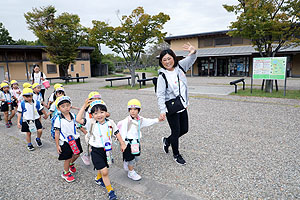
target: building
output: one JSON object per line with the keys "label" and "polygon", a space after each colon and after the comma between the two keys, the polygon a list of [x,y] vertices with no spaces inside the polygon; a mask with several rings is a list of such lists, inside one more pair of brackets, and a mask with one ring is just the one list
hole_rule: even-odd
{"label": "building", "polygon": [[[37,46],[15,45],[0,45],[0,81],[5,79],[8,80],[30,80],[30,77],[33,71],[32,69],[34,64],[39,64],[41,71],[45,73],[46,77],[59,77],[63,75],[63,73],[60,69],[59,66],[50,62],[45,50],[45,46]],[[92,47],[78,47],[79,53],[75,63],[70,64],[68,74],[75,77],[77,73],[81,76],[91,76],[90,53],[95,49]]]}
{"label": "building", "polygon": [[[197,47],[197,60],[191,69],[187,74],[194,76],[250,76],[252,72],[252,63],[254,57],[260,57],[259,53],[252,46],[250,39],[234,38],[227,35],[229,29],[224,31],[220,31],[186,35],[165,37],[165,41],[170,44],[171,48],[180,59],[188,54],[182,50],[183,44],[189,42],[194,46]],[[293,77],[300,77],[300,47],[294,47],[281,50],[275,56],[287,57],[287,75]]]}

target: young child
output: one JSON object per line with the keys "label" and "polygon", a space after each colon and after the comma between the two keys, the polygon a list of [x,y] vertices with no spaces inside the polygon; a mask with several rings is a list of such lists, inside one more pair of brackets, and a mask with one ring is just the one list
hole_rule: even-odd
{"label": "young child", "polygon": [[39,119],[40,118],[39,111],[41,111],[44,115],[44,119],[47,119],[47,115],[43,107],[40,103],[39,101],[34,101],[33,98],[33,93],[32,89],[26,87],[23,91],[23,96],[24,100],[18,105],[18,128],[20,128],[22,132],[26,132],[26,140],[28,144],[27,149],[31,151],[35,149],[32,144],[31,141],[31,133],[37,132],[36,143],[38,147],[42,147],[41,134],[42,136],[42,126]]}
{"label": "young child", "polygon": [[123,151],[124,170],[128,172],[128,177],[135,181],[141,180],[141,176],[137,174],[134,170],[134,166],[140,157],[140,150],[141,152],[140,141],[142,135],[140,130],[144,127],[150,126],[162,120],[157,118],[154,119],[144,118],[138,115],[141,109],[141,104],[139,100],[135,99],[131,99],[128,103],[128,108],[129,116],[124,119],[118,123],[118,127],[120,131],[122,138],[125,142],[127,146],[124,152]]}
{"label": "young child", "polygon": [[[0,90],[1,90],[0,94],[1,108],[1,112],[5,113],[4,114],[4,117],[6,125],[6,128],[10,128],[12,126],[12,122],[11,120],[14,116],[15,115],[15,111],[12,107],[12,96],[10,92],[9,91],[9,85],[6,83],[1,83],[0,86]],[[9,116],[9,112],[11,109],[11,113]]]}
{"label": "young child", "polygon": [[44,102],[44,100],[42,96],[42,93],[40,92],[41,90],[41,85],[39,83],[35,83],[32,85],[33,93],[33,100],[37,101],[41,101],[40,102],[44,107],[48,107],[47,106]]}
{"label": "young child", "polygon": [[109,173],[108,169],[109,167],[108,160],[112,159],[109,156],[111,148],[113,135],[117,138],[120,144],[122,152],[125,150],[126,146],[120,135],[115,123],[111,120],[106,118],[107,114],[107,108],[103,100],[96,100],[91,103],[91,99],[87,99],[84,104],[80,110],[76,119],[77,122],[84,125],[86,124],[87,120],[82,118],[85,112],[86,107],[90,104],[89,109],[93,119],[90,120],[89,125],[90,129],[88,132],[89,137],[88,142],[92,149],[91,155],[93,164],[97,172],[97,176],[95,179],[96,183],[101,186],[106,188],[108,192],[109,198],[111,200],[117,199],[114,191],[111,185],[108,173]]}
{"label": "young child", "polygon": [[12,80],[11,83],[11,89],[10,93],[11,93],[13,99],[12,106],[15,111],[15,114],[18,106],[19,101],[18,100],[18,99],[20,96],[22,92],[19,87],[18,82],[16,80]]}
{"label": "young child", "polygon": [[57,97],[55,95],[57,87],[58,88],[63,88],[63,85],[59,83],[56,83],[54,86],[54,90],[51,94],[48,99],[47,108],[49,109],[52,104],[56,99]]}
{"label": "young child", "polygon": [[[31,88],[32,90],[32,85],[30,83],[26,82],[23,84],[23,89],[27,88]],[[18,99],[18,101],[19,103],[23,101],[24,100],[23,95],[23,93],[21,93]]]}
{"label": "young child", "polygon": [[60,111],[54,122],[55,135],[55,139],[57,151],[59,155],[58,160],[64,160],[64,173],[60,176],[68,182],[71,182],[75,180],[71,173],[75,173],[76,169],[74,163],[82,152],[82,149],[80,141],[80,134],[76,132],[75,114],[70,112],[71,106],[71,102],[70,97],[66,96],[61,96],[56,99],[55,104],[58,110]]}

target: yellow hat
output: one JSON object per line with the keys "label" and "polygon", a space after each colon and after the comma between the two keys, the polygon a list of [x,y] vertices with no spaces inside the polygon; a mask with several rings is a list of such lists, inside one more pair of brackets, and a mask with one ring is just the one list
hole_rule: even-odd
{"label": "yellow hat", "polygon": [[23,84],[23,88],[31,88],[32,86],[30,83],[26,82]]}
{"label": "yellow hat", "polygon": [[54,86],[54,90],[56,90],[58,88],[63,87],[63,85],[59,83],[56,83]]}
{"label": "yellow hat", "polygon": [[89,99],[97,98],[101,99],[101,96],[99,92],[95,91],[91,92],[90,92],[88,96]]}
{"label": "yellow hat", "polygon": [[66,100],[70,102],[70,105],[72,103],[70,97],[66,96],[61,96],[57,98],[55,102],[55,106],[58,107],[58,104],[63,101]]}
{"label": "yellow hat", "polygon": [[17,84],[19,83],[15,80],[13,80],[9,83],[12,85],[13,84]]}
{"label": "yellow hat", "polygon": [[0,88],[9,87],[9,85],[7,83],[3,82],[0,84]]}
{"label": "yellow hat", "polygon": [[34,83],[32,86],[32,90],[33,89],[36,87],[40,86],[42,85],[38,83]]}
{"label": "yellow hat", "polygon": [[23,89],[23,95],[33,95],[33,90],[30,88],[27,88]]}
{"label": "yellow hat", "polygon": [[141,108],[141,104],[139,100],[135,99],[130,99],[132,100],[128,101],[128,108]]}

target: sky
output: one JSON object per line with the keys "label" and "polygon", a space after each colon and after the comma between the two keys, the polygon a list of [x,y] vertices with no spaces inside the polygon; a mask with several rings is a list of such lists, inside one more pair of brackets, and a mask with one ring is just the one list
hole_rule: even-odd
{"label": "sky", "polygon": [[[147,14],[155,15],[161,12],[169,15],[171,19],[165,24],[163,32],[167,32],[167,36],[173,36],[189,34],[200,33],[215,31],[228,30],[230,25],[230,22],[235,21],[236,17],[233,13],[229,13],[223,8],[223,4],[233,5],[239,2],[236,0],[109,0],[111,1],[103,0],[0,0],[1,4],[0,9],[0,22],[2,22],[14,40],[23,39],[32,41],[37,39],[33,33],[28,29],[25,21],[24,14],[25,13],[32,10],[32,8],[37,8],[45,6],[52,5],[56,8],[58,15],[65,12],[76,14],[80,17],[82,26],[92,27],[92,20],[96,20],[108,22],[111,26],[119,26],[120,24],[117,14],[121,17],[123,15],[130,15],[132,11],[139,6],[142,6]],[[110,49],[103,47],[103,53],[111,53]]]}

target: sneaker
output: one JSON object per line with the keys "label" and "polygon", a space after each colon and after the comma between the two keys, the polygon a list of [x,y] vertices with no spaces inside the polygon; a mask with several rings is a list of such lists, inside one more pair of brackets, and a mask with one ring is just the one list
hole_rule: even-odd
{"label": "sneaker", "polygon": [[10,128],[11,127],[9,123],[7,123],[6,126],[6,128]]}
{"label": "sneaker", "polygon": [[132,171],[128,171],[128,177],[133,180],[135,181],[139,181],[141,178],[141,176],[137,174],[133,169]]}
{"label": "sneaker", "polygon": [[31,144],[32,145],[28,145],[27,148],[29,151],[34,151],[35,149],[33,145]]}
{"label": "sneaker", "polygon": [[185,161],[180,154],[177,155],[174,155],[174,159],[177,164],[184,165],[187,163]]}
{"label": "sneaker", "polygon": [[117,200],[117,196],[115,194],[114,190],[112,190],[108,193],[109,199],[110,200]]}
{"label": "sneaker", "polygon": [[88,153],[81,155],[81,158],[84,164],[86,165],[90,165],[90,157],[86,154]]}
{"label": "sneaker", "polygon": [[167,139],[164,137],[162,137],[163,149],[163,150],[166,154],[169,153],[169,146],[171,145],[167,144]]}
{"label": "sneaker", "polygon": [[95,177],[95,181],[97,185],[102,186],[104,189],[106,187],[104,183],[102,178],[98,179],[96,178],[98,177]]}
{"label": "sneaker", "polygon": [[123,167],[125,171],[129,171],[128,167],[128,163],[129,162],[123,161]]}
{"label": "sneaker", "polygon": [[8,120],[8,123],[11,127],[13,125],[11,120]]}
{"label": "sneaker", "polygon": [[69,171],[67,174],[64,174],[64,173],[60,176],[68,182],[73,182],[75,179]]}
{"label": "sneaker", "polygon": [[40,139],[36,138],[36,143],[38,147],[42,147],[43,145],[40,138],[38,138]]}
{"label": "sneaker", "polygon": [[69,166],[69,169],[70,173],[75,173],[77,171],[74,165],[75,164],[73,164]]}

